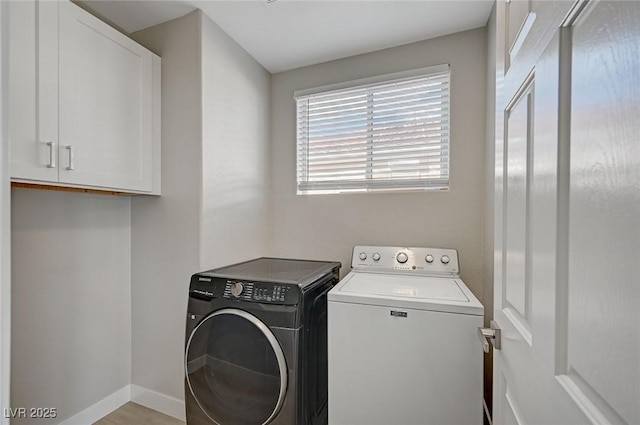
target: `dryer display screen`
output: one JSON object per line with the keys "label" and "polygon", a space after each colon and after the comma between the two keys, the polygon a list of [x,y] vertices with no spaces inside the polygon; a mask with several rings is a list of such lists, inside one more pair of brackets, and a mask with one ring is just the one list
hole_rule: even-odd
{"label": "dryer display screen", "polygon": [[277,302],[284,303],[289,287],[285,286],[275,285],[262,285],[256,287],[253,294],[253,299],[256,301],[265,302]]}

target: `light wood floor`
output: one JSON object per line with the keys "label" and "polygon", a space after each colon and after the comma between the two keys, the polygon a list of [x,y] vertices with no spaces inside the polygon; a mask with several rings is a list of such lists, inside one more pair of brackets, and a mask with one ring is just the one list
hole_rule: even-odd
{"label": "light wood floor", "polygon": [[132,402],[129,402],[92,425],[185,425],[185,423],[174,418],[137,404]]}

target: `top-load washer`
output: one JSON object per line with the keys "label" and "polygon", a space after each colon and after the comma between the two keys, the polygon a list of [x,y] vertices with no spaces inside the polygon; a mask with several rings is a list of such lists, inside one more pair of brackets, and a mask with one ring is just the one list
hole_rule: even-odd
{"label": "top-load washer", "polygon": [[448,249],[364,246],[355,246],[352,258],[352,271],[328,293],[329,425],[477,425],[483,423],[483,352],[477,336],[478,328],[483,325],[484,308],[460,278],[457,250]]}
{"label": "top-load washer", "polygon": [[187,425],[325,425],[327,420],[327,317],[326,313],[327,293],[338,280],[341,263],[275,258],[260,258],[195,274],[190,283],[187,316],[185,354],[185,397]]}

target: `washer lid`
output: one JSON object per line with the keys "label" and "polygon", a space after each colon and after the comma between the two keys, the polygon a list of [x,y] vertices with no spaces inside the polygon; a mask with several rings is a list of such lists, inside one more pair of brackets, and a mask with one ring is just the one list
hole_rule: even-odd
{"label": "washer lid", "polygon": [[333,301],[395,307],[437,311],[475,315],[484,315],[484,307],[460,279],[447,278],[359,272],[351,272],[334,288],[328,293],[328,300]]}

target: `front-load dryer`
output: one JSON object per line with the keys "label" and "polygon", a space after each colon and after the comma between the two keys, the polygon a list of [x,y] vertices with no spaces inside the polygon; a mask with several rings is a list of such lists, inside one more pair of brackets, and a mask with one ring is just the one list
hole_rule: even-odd
{"label": "front-load dryer", "polygon": [[483,352],[476,333],[483,324],[484,308],[460,278],[457,251],[448,249],[356,246],[352,258],[352,271],[330,291],[328,296],[329,348],[329,425],[481,425],[483,421]]}
{"label": "front-load dryer", "polygon": [[187,425],[324,425],[327,421],[327,292],[337,283],[340,263],[272,258],[261,258],[196,274],[191,277],[188,303],[185,350],[185,394]]}

